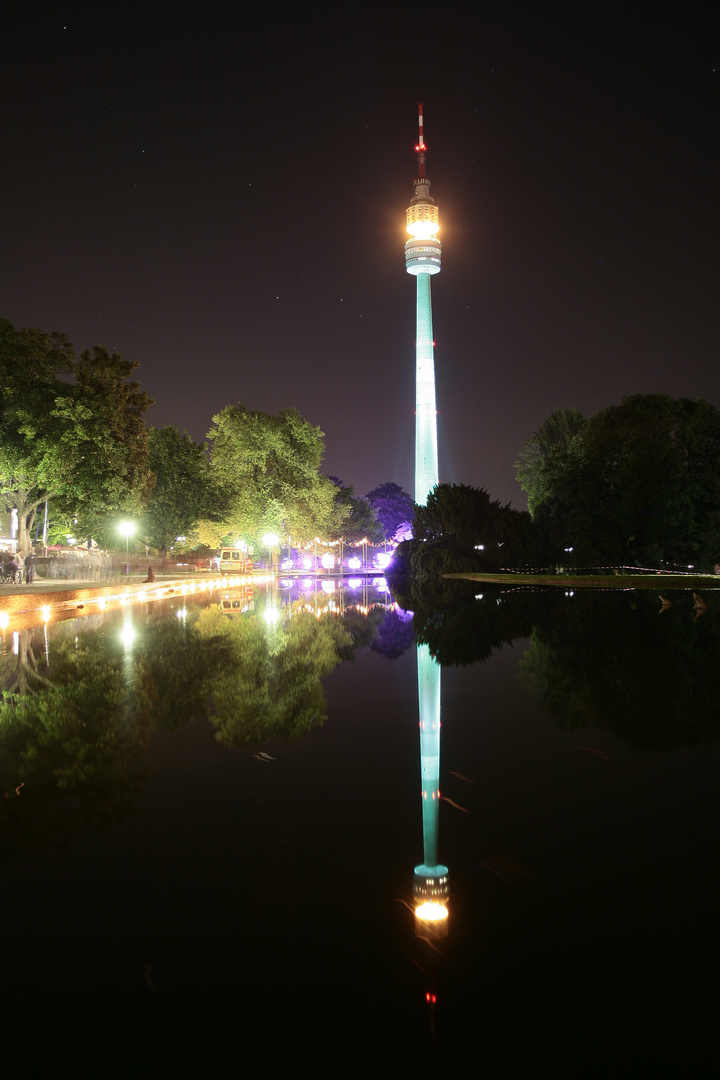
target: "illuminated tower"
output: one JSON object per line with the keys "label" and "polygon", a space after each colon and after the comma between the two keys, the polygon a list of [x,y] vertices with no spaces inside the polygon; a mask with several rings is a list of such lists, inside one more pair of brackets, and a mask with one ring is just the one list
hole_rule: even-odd
{"label": "illuminated tower", "polygon": [[416,147],[418,174],[413,182],[414,194],[406,214],[407,230],[411,238],[405,244],[406,271],[417,280],[416,398],[415,503],[424,505],[431,490],[438,482],[437,426],[430,276],[441,272],[441,245],[437,237],[439,227],[438,210],[430,193],[430,181],[425,176],[426,147],[423,134],[423,105],[419,102],[419,138]]}

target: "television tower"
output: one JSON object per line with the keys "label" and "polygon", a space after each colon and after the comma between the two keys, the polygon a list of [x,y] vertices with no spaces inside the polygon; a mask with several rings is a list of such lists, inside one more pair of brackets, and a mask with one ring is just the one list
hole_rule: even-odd
{"label": "television tower", "polygon": [[437,427],[430,276],[441,272],[441,245],[437,237],[439,228],[438,209],[430,195],[430,180],[425,177],[426,146],[423,129],[423,104],[419,103],[419,137],[415,150],[417,157],[417,177],[413,182],[414,194],[406,214],[407,230],[411,237],[405,244],[406,271],[417,280],[416,394],[415,503],[425,505],[429,493],[438,483]]}

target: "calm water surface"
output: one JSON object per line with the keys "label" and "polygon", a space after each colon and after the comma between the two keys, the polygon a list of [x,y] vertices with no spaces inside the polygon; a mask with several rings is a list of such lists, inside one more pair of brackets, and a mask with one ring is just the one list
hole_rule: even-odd
{"label": "calm water surface", "polygon": [[415,934],[412,870],[424,861],[416,643],[411,619],[391,609],[385,593],[362,589],[331,595],[310,592],[237,593],[233,618],[216,603],[146,605],[5,636],[1,671],[7,695],[0,714],[1,846],[3,861],[3,1051],[6,1064],[72,1063],[83,1075],[196,1062],[206,1069],[280,1062],[320,1075],[353,1074],[361,1064],[463,1066],[495,1076],[546,1071],[573,1076],[713,1075],[717,988],[720,605],[712,596],[703,615],[683,593],[661,615],[658,597],[642,595],[475,594],[415,613],[415,629],[442,663],[438,859],[449,868],[448,934],[434,942]]}

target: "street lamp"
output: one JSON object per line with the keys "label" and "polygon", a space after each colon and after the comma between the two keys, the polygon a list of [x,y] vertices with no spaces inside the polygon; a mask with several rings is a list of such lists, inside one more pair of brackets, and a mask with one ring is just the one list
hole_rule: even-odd
{"label": "street lamp", "polygon": [[122,522],[119,526],[120,533],[125,535],[126,541],[126,571],[129,576],[129,537],[135,532],[135,525],[131,522]]}

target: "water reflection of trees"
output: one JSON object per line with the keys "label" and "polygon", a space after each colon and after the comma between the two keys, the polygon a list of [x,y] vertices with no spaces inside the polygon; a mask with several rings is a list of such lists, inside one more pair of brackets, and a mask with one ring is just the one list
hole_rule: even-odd
{"label": "water reflection of trees", "polygon": [[534,623],[530,649],[520,663],[523,685],[555,724],[563,728],[600,727],[638,747],[660,749],[712,741],[720,736],[720,598],[709,597],[705,614],[697,618],[691,593],[671,593],[673,605],[661,613],[658,595],[641,592],[618,595],[577,593],[571,598],[557,598]]}
{"label": "water reflection of trees", "polygon": [[534,617],[546,599],[547,594],[536,593],[519,596],[510,595],[492,586],[486,587],[477,583],[453,582],[451,588],[423,594],[414,592],[400,601],[411,604],[413,612],[413,627],[419,643],[428,645],[431,655],[444,666],[463,666],[486,660],[494,650],[517,639],[530,636]]}
{"label": "water reflection of trees", "polygon": [[520,638],[531,638],[531,646],[519,664],[524,687],[553,723],[562,728],[601,727],[637,747],[661,749],[715,740],[720,733],[720,596],[708,592],[704,614],[690,592],[668,592],[672,604],[661,611],[660,594],[636,591],[626,593],[555,589],[515,592],[477,583],[454,583],[430,592],[414,591],[397,599],[414,607],[413,625],[419,642],[428,644],[431,654],[444,666],[467,665],[487,659],[493,650]]}
{"label": "water reflection of trees", "polygon": [[202,612],[195,626],[200,647],[221,643],[223,647],[223,663],[208,686],[212,701],[210,719],[217,729],[219,740],[230,745],[246,745],[266,740],[274,736],[295,737],[323,724],[327,716],[327,707],[322,678],[341,662],[341,651],[350,648],[351,638],[338,619],[331,617],[320,620],[310,613],[300,613],[285,623],[265,624],[258,618],[227,620],[213,607]]}
{"label": "water reflection of trees", "polygon": [[368,621],[357,612],[322,616],[283,609],[276,623],[251,615],[228,619],[216,605],[191,608],[174,618],[157,605],[142,616],[133,612],[133,634],[123,642],[120,615],[100,615],[94,624],[50,626],[50,665],[45,657],[44,627],[8,635],[0,662],[0,856],[62,844],[82,825],[101,828],[133,811],[136,794],[151,776],[145,760],[151,731],[174,731],[197,718],[208,718],[216,728],[218,740],[235,747],[250,746],[274,737],[296,738],[322,725],[328,716],[323,678],[340,663],[374,642],[389,613],[379,606]]}
{"label": "water reflection of trees", "polygon": [[92,639],[62,637],[53,649],[51,679],[48,665],[37,660],[40,650],[30,631],[19,631],[18,651],[2,657],[1,674],[4,689],[0,703],[0,851],[5,858],[19,850],[26,851],[66,842],[81,823],[102,828],[133,810],[134,796],[150,775],[144,761],[150,734],[147,686],[142,670],[129,679],[120,643],[93,633]]}

